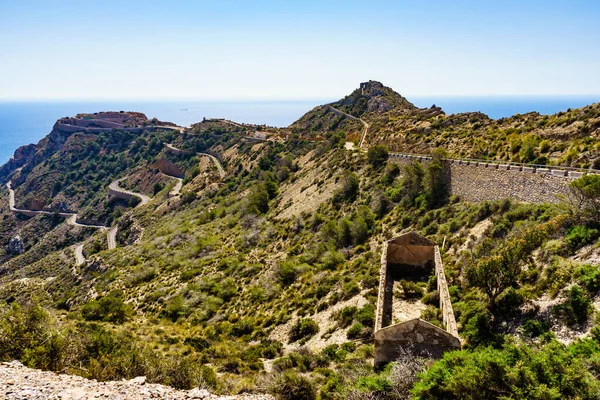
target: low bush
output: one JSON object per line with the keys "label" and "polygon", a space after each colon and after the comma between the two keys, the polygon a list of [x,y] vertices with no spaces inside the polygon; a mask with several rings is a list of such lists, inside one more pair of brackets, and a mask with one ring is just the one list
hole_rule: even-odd
{"label": "low bush", "polygon": [[598,238],[599,234],[598,230],[590,228],[586,226],[579,225],[570,228],[567,232],[565,239],[567,244],[572,251],[576,250],[587,244],[591,243]]}
{"label": "low bush", "polygon": [[470,351],[462,350],[447,353],[423,374],[412,390],[413,398],[418,400],[447,398],[458,399],[507,399],[511,398],[532,399],[595,399],[600,397],[600,382],[593,376],[584,362],[578,358],[563,345],[555,341],[537,349],[529,346],[509,344],[500,349],[484,347]]}
{"label": "low bush", "polygon": [[580,324],[586,322],[592,310],[592,303],[582,288],[577,285],[573,285],[567,293],[567,300],[563,303],[558,305],[553,308],[553,312],[564,316],[569,324]]}
{"label": "low bush", "polygon": [[363,332],[365,328],[361,323],[356,323],[350,327],[347,332],[347,338],[351,340],[353,340],[361,338],[363,334]]}
{"label": "low bush", "polygon": [[575,270],[573,276],[578,279],[581,284],[585,287],[588,292],[592,295],[596,294],[600,289],[600,268],[595,265],[583,265]]}
{"label": "low bush", "polygon": [[290,329],[289,336],[290,342],[294,342],[300,340],[307,340],[319,332],[319,327],[316,322],[309,318],[303,319],[298,319],[295,323]]}
{"label": "low bush", "polygon": [[120,293],[116,292],[113,292],[108,295],[97,300],[91,300],[82,307],[81,312],[82,317],[87,321],[101,321],[117,323],[121,323],[125,322],[131,313],[131,308],[125,304]]}
{"label": "low bush", "polygon": [[416,284],[415,282],[403,280],[400,280],[400,284],[402,288],[403,294],[406,299],[410,299],[419,298],[423,297],[423,289]]}
{"label": "low bush", "polygon": [[317,393],[313,383],[308,378],[291,371],[287,371],[281,376],[271,388],[271,392],[275,395],[277,399],[284,400],[315,400]]}

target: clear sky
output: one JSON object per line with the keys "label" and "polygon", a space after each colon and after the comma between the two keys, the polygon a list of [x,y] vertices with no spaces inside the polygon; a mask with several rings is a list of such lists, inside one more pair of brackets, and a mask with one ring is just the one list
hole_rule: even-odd
{"label": "clear sky", "polygon": [[102,0],[0,0],[0,99],[251,99],[338,98],[368,79],[378,80],[405,95],[489,95],[600,94],[600,1],[471,0],[385,1],[270,0],[122,1]]}

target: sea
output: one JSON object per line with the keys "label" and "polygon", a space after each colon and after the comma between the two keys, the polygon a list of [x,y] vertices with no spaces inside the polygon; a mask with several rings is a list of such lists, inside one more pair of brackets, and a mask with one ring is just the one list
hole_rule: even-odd
{"label": "sea", "polygon": [[[81,113],[91,113],[99,111],[137,111],[145,113],[149,118],[155,117],[163,121],[170,121],[182,126],[188,126],[205,118],[224,118],[239,122],[262,124],[285,128],[315,106],[338,100],[336,99],[315,99],[313,100],[225,101],[101,101],[61,101],[45,102],[23,101],[16,102],[0,101],[0,165],[4,164],[19,146],[37,142],[49,133],[57,119]],[[572,108],[577,108],[600,101],[600,95],[596,96],[520,96],[498,97],[439,97],[426,96],[409,97],[410,101],[420,107],[440,106],[447,114],[480,111],[495,119],[536,111],[542,114],[552,114]]]}

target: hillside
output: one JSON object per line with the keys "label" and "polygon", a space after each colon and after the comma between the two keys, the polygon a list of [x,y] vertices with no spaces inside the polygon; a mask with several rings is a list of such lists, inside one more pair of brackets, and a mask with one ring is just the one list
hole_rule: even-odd
{"label": "hillside", "polygon": [[[359,125],[342,111],[369,123],[369,129],[364,143],[366,147],[379,144],[387,146],[392,152],[427,154],[440,147],[446,149],[451,157],[497,160],[546,165],[557,165],[598,169],[600,165],[599,157],[600,117],[600,103],[551,115],[541,115],[535,112],[494,120],[481,113],[475,112],[447,115],[438,107],[419,109],[399,94],[377,82],[370,81],[363,84],[350,95],[336,102],[315,108],[289,127],[300,137],[312,138],[317,133],[324,137],[323,130],[344,135],[346,141],[357,141]],[[342,121],[354,121],[354,126],[340,125],[336,117]]]}
{"label": "hillside", "polygon": [[[338,102],[315,108],[286,130],[208,119],[185,129],[134,113],[87,114],[61,120],[40,144],[22,147],[0,171],[0,220],[0,360],[20,359],[26,366],[69,373],[100,380],[132,379],[137,376],[184,390],[201,385],[218,394],[269,393],[278,398],[334,399],[407,398],[411,386],[415,398],[522,398],[599,398],[600,302],[598,175],[587,175],[576,182],[568,176],[555,177],[572,201],[556,202],[551,189],[530,203],[508,199],[486,200],[483,186],[480,201],[465,201],[452,193],[454,183],[438,146],[457,156],[508,159],[523,155],[567,165],[595,164],[598,104],[548,117],[530,114],[496,121],[479,114],[445,115],[439,108],[419,109],[381,83],[370,81]],[[381,252],[385,241],[411,231],[439,246],[462,347],[437,362],[422,355],[408,356],[380,371],[373,369],[375,316],[380,283]],[[398,280],[393,289],[392,323],[419,318],[438,328],[444,326],[436,275]],[[343,148],[350,135],[357,141],[367,125],[364,149],[382,142],[391,149],[435,154],[431,161],[401,164],[380,153]],[[29,215],[9,209],[7,182],[12,181],[17,209],[49,212]],[[493,144],[478,153],[476,139],[492,138],[501,150],[492,156]],[[63,212],[77,213],[83,224],[69,223]],[[107,198],[115,186],[128,196]],[[74,256],[81,249],[82,263]],[[527,143],[540,143],[526,151]]]}

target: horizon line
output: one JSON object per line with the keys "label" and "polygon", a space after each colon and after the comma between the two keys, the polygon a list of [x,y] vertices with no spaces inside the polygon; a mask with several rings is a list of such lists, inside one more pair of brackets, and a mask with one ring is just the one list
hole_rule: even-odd
{"label": "horizon line", "polygon": [[[144,98],[134,97],[125,97],[121,98],[113,97],[103,97],[93,98],[89,97],[81,98],[76,97],[70,98],[55,97],[25,98],[4,98],[0,97],[0,103],[17,102],[128,102],[132,101],[139,102],[177,102],[188,101],[211,102],[263,102],[284,101],[288,102],[299,101],[329,101],[332,97],[323,97],[231,97],[205,98],[183,97],[180,98],[172,97],[161,98],[157,97],[148,97]],[[569,94],[537,94],[534,93],[530,94],[411,94],[406,95],[402,94],[400,95],[409,100],[412,98],[477,98],[538,98],[559,97],[563,98],[584,97],[598,97],[600,102],[600,93],[585,93],[581,94],[577,93]]]}

